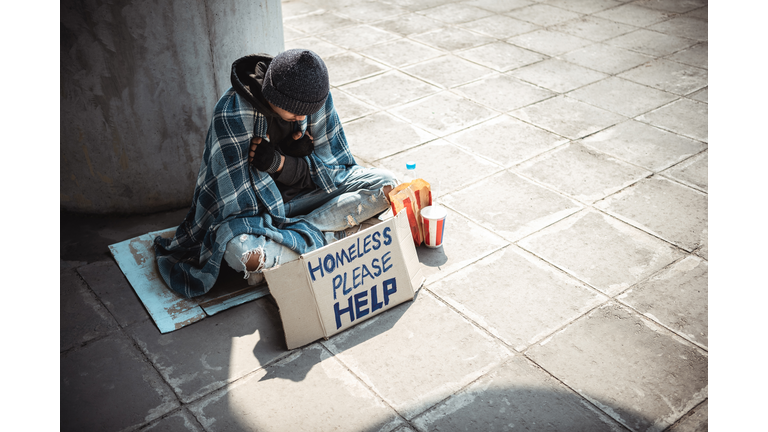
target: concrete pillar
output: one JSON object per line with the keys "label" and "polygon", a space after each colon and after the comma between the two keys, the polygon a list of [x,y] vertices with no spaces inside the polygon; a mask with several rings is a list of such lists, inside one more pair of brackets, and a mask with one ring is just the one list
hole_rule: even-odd
{"label": "concrete pillar", "polygon": [[63,0],[61,4],[60,120],[61,150],[60,205],[62,210],[89,213],[144,213],[182,207],[190,205],[213,108],[220,95],[230,87],[229,70],[233,61],[242,55],[264,52],[275,55],[284,49],[281,7],[279,0],[118,0],[107,2],[91,0]]}

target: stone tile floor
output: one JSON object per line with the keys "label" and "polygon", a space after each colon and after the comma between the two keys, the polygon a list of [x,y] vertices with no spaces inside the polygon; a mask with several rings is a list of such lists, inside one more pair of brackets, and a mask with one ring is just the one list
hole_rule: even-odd
{"label": "stone tile floor", "polygon": [[285,0],[282,4],[286,48],[311,48],[323,56],[329,68],[334,100],[358,163],[403,172],[406,160],[416,161],[420,176],[441,186],[440,202],[449,208],[447,239],[443,250],[418,250],[427,281],[414,300],[335,337],[287,352],[277,309],[267,298],[239,306],[172,333],[161,335],[109,255],[106,246],[147,232],[177,225],[187,210],[124,218],[62,217],[60,379],[61,430],[225,431],[240,430],[301,431],[484,431],[523,430],[700,431],[708,428],[708,8],[707,0],[389,0]]}

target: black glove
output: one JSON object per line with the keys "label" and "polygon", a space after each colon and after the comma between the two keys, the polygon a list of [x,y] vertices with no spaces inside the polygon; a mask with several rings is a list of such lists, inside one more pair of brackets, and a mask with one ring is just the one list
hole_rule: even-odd
{"label": "black glove", "polygon": [[275,145],[269,141],[263,140],[256,147],[254,151],[252,146],[249,155],[251,155],[251,165],[260,171],[271,173],[276,172],[279,167],[281,159],[280,154],[275,149]]}
{"label": "black glove", "polygon": [[310,155],[314,149],[314,144],[312,139],[306,133],[300,138],[295,141],[290,133],[280,144],[280,150],[286,155],[296,157],[302,157]]}

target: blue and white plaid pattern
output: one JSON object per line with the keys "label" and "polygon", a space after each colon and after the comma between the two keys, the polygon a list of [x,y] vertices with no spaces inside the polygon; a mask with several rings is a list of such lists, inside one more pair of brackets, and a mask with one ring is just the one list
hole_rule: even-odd
{"label": "blue and white plaid pattern", "polygon": [[[248,162],[248,152],[253,135],[264,137],[267,135],[267,119],[230,88],[218,101],[206,139],[206,144],[191,207],[185,219],[170,239],[156,238],[154,244],[156,259],[161,276],[172,290],[188,298],[204,294],[210,290],[217,279],[227,243],[233,238],[242,234],[263,235],[301,254],[325,245],[325,238],[317,228],[300,218],[286,218],[280,192],[269,174],[251,168]],[[297,123],[297,129],[310,132],[314,139],[314,152],[304,159],[308,162],[311,177],[318,188],[331,192],[346,179],[350,171],[356,164],[350,151],[330,94],[326,104],[316,113]]]}

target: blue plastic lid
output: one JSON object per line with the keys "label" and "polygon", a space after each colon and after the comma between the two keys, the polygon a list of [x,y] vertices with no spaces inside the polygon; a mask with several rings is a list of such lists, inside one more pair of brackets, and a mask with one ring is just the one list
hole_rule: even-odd
{"label": "blue plastic lid", "polygon": [[410,170],[411,169],[415,169],[416,167],[416,163],[414,162],[407,162],[406,164],[406,168]]}

